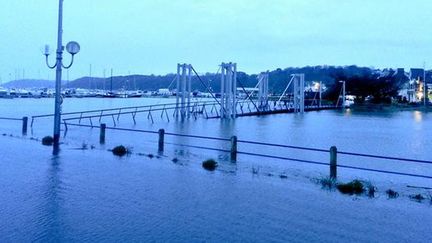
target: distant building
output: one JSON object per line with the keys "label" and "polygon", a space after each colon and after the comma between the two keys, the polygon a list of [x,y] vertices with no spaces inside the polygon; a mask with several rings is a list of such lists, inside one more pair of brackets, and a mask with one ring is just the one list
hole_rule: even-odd
{"label": "distant building", "polygon": [[[431,83],[432,85],[432,72],[427,72],[425,73],[424,69],[418,68],[411,68],[407,76],[408,76],[409,80],[399,92],[399,94],[403,99],[410,103],[416,103],[424,101],[424,87],[426,90],[427,95],[428,93],[428,88],[432,88]],[[427,86],[425,87],[425,83],[424,78],[426,75],[426,80]],[[399,72],[404,69],[398,69],[398,73]]]}

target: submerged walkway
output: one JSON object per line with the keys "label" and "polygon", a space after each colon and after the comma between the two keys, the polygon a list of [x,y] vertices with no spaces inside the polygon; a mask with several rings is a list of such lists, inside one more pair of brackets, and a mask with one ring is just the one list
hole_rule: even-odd
{"label": "submerged walkway", "polygon": [[429,205],[401,200],[390,200],[383,198],[352,197],[324,190],[307,180],[291,174],[284,180],[277,177],[251,176],[250,171],[237,170],[235,174],[220,170],[209,172],[202,169],[199,162],[180,158],[180,163],[172,163],[168,158],[152,159],[136,156],[119,158],[104,150],[79,151],[65,146],[58,157],[51,157],[49,148],[41,146],[38,142],[6,137],[0,137],[4,151],[20,151],[16,153],[5,153],[1,162],[0,191],[2,195],[0,199],[0,242],[42,241],[93,241],[101,242],[130,241],[225,242],[372,242],[431,242],[430,226],[432,222]]}

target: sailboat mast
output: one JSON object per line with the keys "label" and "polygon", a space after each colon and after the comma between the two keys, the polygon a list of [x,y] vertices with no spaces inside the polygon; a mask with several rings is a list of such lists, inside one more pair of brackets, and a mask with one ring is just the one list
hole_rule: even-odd
{"label": "sailboat mast", "polygon": [[110,87],[110,92],[112,93],[113,78],[113,70],[111,67],[111,72]]}

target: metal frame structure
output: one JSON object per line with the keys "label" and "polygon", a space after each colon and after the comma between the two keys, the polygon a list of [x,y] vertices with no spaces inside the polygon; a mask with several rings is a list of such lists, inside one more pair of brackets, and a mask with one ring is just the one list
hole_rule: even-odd
{"label": "metal frame structure", "polygon": [[236,118],[237,90],[237,63],[221,63],[221,103],[221,118]]}
{"label": "metal frame structure", "polygon": [[183,120],[186,116],[190,117],[191,100],[191,96],[192,90],[191,91],[192,71],[192,64],[177,64],[177,73],[176,80],[177,78],[176,92],[176,107],[175,114],[177,118],[180,110],[180,115]]}
{"label": "metal frame structure", "polygon": [[258,94],[258,106],[261,111],[266,111],[269,109],[268,100],[268,89],[269,75],[269,71],[265,72],[263,72],[258,75],[258,81],[259,79],[258,86],[259,89]]}
{"label": "metal frame structure", "polygon": [[304,98],[305,83],[304,74],[293,74],[294,90],[294,112],[297,113],[297,112],[304,113],[305,109],[305,96]]}

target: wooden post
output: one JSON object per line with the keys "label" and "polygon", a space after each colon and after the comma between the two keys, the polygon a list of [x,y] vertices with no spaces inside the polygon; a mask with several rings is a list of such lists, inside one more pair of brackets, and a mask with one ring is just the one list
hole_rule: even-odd
{"label": "wooden post", "polygon": [[22,134],[23,136],[27,135],[28,119],[28,117],[23,117],[22,120],[23,124],[22,122]]}
{"label": "wooden post", "polygon": [[332,146],[330,149],[330,178],[332,179],[336,179],[337,177],[337,150],[336,146]]}
{"label": "wooden post", "polygon": [[237,136],[232,136],[231,139],[231,150],[230,155],[231,161],[237,161]]}
{"label": "wooden post", "polygon": [[100,126],[100,144],[105,144],[105,138],[106,124],[104,123],[103,122]]}
{"label": "wooden post", "polygon": [[158,152],[163,152],[164,150],[164,138],[165,130],[163,129],[159,129],[159,135],[158,148]]}

